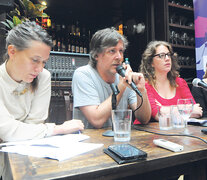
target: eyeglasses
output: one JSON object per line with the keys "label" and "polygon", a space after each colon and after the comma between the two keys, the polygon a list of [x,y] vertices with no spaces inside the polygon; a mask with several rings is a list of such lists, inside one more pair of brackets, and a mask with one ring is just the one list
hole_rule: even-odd
{"label": "eyeglasses", "polygon": [[169,53],[164,53],[156,54],[152,57],[159,56],[159,59],[160,57],[163,61],[166,57],[167,55],[170,59],[174,54],[174,53],[167,52]]}

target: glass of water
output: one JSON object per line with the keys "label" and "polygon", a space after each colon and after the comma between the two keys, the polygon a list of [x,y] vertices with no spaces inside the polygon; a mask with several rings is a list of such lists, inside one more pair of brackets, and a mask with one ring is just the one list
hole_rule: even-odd
{"label": "glass of water", "polygon": [[189,133],[187,129],[187,122],[193,110],[193,100],[191,99],[178,99],[177,102],[177,107],[179,112],[183,119],[185,123],[185,131],[183,131],[187,134],[189,134]]}
{"label": "glass of water", "polygon": [[112,118],[114,133],[114,141],[123,142],[130,141],[131,133],[131,126],[132,114],[132,110],[128,109],[124,110],[112,110]]}

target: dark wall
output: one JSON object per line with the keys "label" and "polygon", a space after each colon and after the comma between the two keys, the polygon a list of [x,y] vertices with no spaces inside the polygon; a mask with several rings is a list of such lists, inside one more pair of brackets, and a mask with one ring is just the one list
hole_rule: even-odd
{"label": "dark wall", "polygon": [[[3,56],[5,53],[5,30],[1,29],[5,27],[1,24],[0,25],[0,64],[2,64],[3,60]],[[6,16],[6,15],[7,14],[2,12],[0,15],[0,21],[4,21]]]}
{"label": "dark wall", "polygon": [[[14,0],[0,0],[0,22],[3,21],[5,21],[6,17],[6,13],[13,9],[14,7]],[[6,31],[3,29],[5,28],[3,24],[1,22],[0,25],[0,65],[3,61],[3,56],[5,53],[6,52],[5,47],[5,43]]]}
{"label": "dark wall", "polygon": [[153,30],[152,13],[152,8],[151,8],[153,0],[90,0],[78,0],[74,1],[70,0],[61,0],[57,1],[53,0],[49,0],[48,3],[47,13],[49,14],[52,20],[60,24],[67,24],[74,23],[74,21],[79,21],[80,26],[86,26],[90,31],[90,38],[96,30],[113,26],[123,22],[124,27],[129,26],[128,21],[132,22],[133,21],[135,25],[139,23],[144,23],[146,28],[144,33],[140,34],[133,34],[129,32],[124,28],[124,33],[129,41],[129,46],[125,54],[125,57],[128,57],[132,68],[135,72],[138,70],[141,60],[141,55],[146,47],[146,45],[152,38]]}

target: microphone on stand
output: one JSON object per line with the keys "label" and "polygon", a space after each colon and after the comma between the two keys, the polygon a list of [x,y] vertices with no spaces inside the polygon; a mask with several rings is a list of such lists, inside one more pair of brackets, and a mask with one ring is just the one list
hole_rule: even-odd
{"label": "microphone on stand", "polygon": [[203,81],[198,78],[195,78],[195,80],[194,78],[192,82],[193,86],[197,87],[201,87],[205,89],[206,91],[207,89],[207,84]]}
{"label": "microphone on stand", "polygon": [[115,86],[113,82],[111,85],[110,83],[110,86],[113,92],[112,97],[112,110],[115,110],[116,108],[116,102],[117,104],[116,96],[119,92],[118,88],[116,85]]}
{"label": "microphone on stand", "polygon": [[[117,94],[119,94],[119,91],[117,86],[113,83],[111,84],[110,85],[110,86],[113,92],[112,97],[112,110],[115,110],[116,108],[117,99],[116,98]],[[106,131],[102,134],[103,136],[112,137],[114,136],[113,125],[112,123],[112,130],[108,130]]]}

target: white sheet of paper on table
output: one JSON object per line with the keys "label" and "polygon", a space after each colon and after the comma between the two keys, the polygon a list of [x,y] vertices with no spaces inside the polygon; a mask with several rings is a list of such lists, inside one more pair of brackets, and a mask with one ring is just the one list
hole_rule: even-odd
{"label": "white sheet of paper on table", "polygon": [[5,152],[16,153],[24,155],[32,156],[37,157],[41,157],[55,159],[62,161],[70,158],[90,151],[99,148],[103,146],[103,144],[87,143],[81,142],[79,142],[90,138],[89,136],[81,134],[67,134],[69,135],[54,136],[46,138],[35,140],[12,142],[4,143],[0,144],[1,148],[0,151]]}

